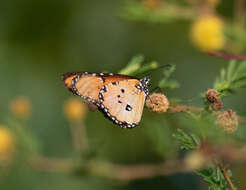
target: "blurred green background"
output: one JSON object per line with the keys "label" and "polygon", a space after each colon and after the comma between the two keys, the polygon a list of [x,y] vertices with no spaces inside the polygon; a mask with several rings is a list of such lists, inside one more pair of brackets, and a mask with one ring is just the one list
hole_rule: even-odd
{"label": "blurred green background", "polygon": [[[179,81],[181,87],[177,90],[164,92],[169,97],[182,99],[185,104],[201,106],[200,93],[211,87],[220,69],[226,65],[227,61],[202,53],[191,45],[189,38],[190,21],[179,21],[168,23],[160,23],[132,22],[119,17],[124,0],[106,0],[102,1],[84,0],[56,0],[12,0],[0,2],[0,81],[1,87],[0,100],[0,122],[4,125],[11,125],[14,116],[9,110],[9,102],[19,96],[24,96],[29,98],[32,108],[31,117],[19,123],[32,135],[31,150],[36,142],[40,152],[47,157],[64,158],[74,157],[74,153],[68,119],[64,117],[63,108],[64,102],[73,95],[65,89],[60,79],[61,75],[66,72],[75,71],[99,72],[106,71],[116,73],[126,65],[132,57],[138,54],[143,54],[147,61],[156,60],[162,65],[169,64],[176,64],[176,71],[173,77]],[[145,109],[143,115],[141,125],[133,130],[124,130],[105,119],[100,112],[89,112],[85,119],[85,123],[88,136],[90,149],[95,151],[96,159],[110,161],[114,163],[136,164],[143,163],[157,163],[172,157],[175,153],[169,145],[173,140],[171,135],[176,127],[175,116],[157,115]],[[99,189],[163,189],[176,190],[182,189],[192,190],[206,188],[201,179],[193,174],[176,174],[166,177],[157,177],[152,179],[140,180],[129,183],[123,183],[101,177],[85,176],[33,170],[26,164],[20,152],[20,158],[8,169],[1,168],[0,188],[4,190],[21,189],[31,189],[36,190],[47,189]],[[238,93],[225,99],[224,106],[234,110],[241,115],[246,115],[245,89]],[[233,1],[224,1],[217,9],[221,14],[230,19],[233,9]],[[152,88],[156,87],[160,74],[156,71],[150,75]]]}

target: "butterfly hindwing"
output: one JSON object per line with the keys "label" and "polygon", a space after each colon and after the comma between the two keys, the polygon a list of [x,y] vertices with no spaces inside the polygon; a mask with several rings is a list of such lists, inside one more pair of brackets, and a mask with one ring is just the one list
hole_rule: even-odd
{"label": "butterfly hindwing", "polygon": [[140,122],[144,105],[146,95],[145,92],[137,88],[140,83],[138,79],[127,79],[129,80],[124,80],[110,83],[103,86],[99,94],[100,104],[100,108],[105,115],[115,123],[125,128],[131,128],[136,126]]}

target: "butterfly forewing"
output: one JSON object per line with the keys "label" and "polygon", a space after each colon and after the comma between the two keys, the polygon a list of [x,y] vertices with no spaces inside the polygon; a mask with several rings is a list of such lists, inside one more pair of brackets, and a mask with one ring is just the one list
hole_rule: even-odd
{"label": "butterfly forewing", "polygon": [[132,127],[136,126],[140,122],[144,105],[145,99],[146,96],[144,92],[136,88],[136,84],[137,86],[139,84],[139,80],[135,79],[130,79],[126,80],[110,83],[104,86],[103,89],[99,95],[101,106],[102,111],[113,121],[117,124],[121,126],[126,128],[128,127]]}
{"label": "butterfly forewing", "polygon": [[71,91],[72,91],[72,87],[73,89],[72,84],[73,79],[80,75],[80,73],[76,72],[68,72],[70,73],[66,73],[62,75],[62,80],[65,86]]}
{"label": "butterfly forewing", "polygon": [[132,77],[124,75],[117,75],[100,73],[76,72],[68,72],[70,73],[65,73],[62,77],[62,79],[66,87],[75,94],[80,96],[86,100],[93,103],[97,104],[99,103],[99,99],[98,98],[99,92],[103,85],[104,85],[108,84],[112,82],[119,81],[127,79],[132,78]]}

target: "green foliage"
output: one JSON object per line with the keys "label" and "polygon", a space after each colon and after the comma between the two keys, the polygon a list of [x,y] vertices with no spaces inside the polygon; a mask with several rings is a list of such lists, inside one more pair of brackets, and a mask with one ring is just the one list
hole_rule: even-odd
{"label": "green foliage", "polygon": [[217,78],[214,84],[214,89],[216,89],[219,93],[221,98],[225,96],[229,93],[232,93],[240,89],[241,88],[245,88],[246,86],[246,61],[243,61],[239,63],[236,62],[238,61],[233,60],[232,61],[231,60],[227,69],[223,68],[220,72],[220,76],[218,77]]}
{"label": "green foliage", "polygon": [[136,75],[141,74],[146,72],[157,68],[158,67],[158,63],[154,61],[151,62],[146,64],[142,63],[144,62],[144,56],[142,55],[136,55],[138,56],[134,56],[127,65],[126,67],[119,71],[119,74],[130,75]]}
{"label": "green foliage", "polygon": [[164,69],[163,72],[163,77],[159,82],[158,86],[161,88],[164,88],[175,89],[179,87],[179,85],[178,81],[171,79],[170,78],[171,76],[174,72],[176,68],[175,65],[169,65],[171,66],[167,69]]}
{"label": "green foliage", "polygon": [[246,48],[246,32],[244,28],[240,26],[238,26],[234,24],[227,23],[225,26],[225,34],[227,38],[239,44],[245,48]]}
{"label": "green foliage", "polygon": [[[220,167],[214,167],[212,168],[204,169],[200,171],[196,172],[199,175],[203,177],[204,181],[206,181],[209,185],[209,186],[208,190],[231,190],[228,187],[227,183],[224,177],[219,168]],[[231,173],[230,171],[229,173]]]}
{"label": "green foliage", "polygon": [[[198,171],[195,173],[203,177],[203,180],[209,184],[208,190],[229,190],[227,183],[227,182],[225,179],[218,166],[214,165],[211,166],[211,167]],[[188,134],[182,130],[180,129],[178,129],[177,133],[173,134],[173,138],[174,136],[178,141],[182,150],[196,150],[200,145],[200,139],[197,135],[193,134]],[[228,173],[231,178],[232,174],[230,170],[228,170]]]}
{"label": "green foliage", "polygon": [[198,148],[200,144],[200,139],[197,135],[193,134],[190,134],[190,135],[186,133],[181,129],[179,129],[178,128],[177,133],[173,134],[173,137],[177,139],[180,145],[180,148],[183,150],[194,150]]}
{"label": "green foliage", "polygon": [[21,124],[22,123],[11,119],[8,120],[8,125],[13,133],[15,134],[16,139],[19,153],[21,153],[21,156],[24,157],[38,155],[40,151],[41,147],[40,143],[38,142],[37,138],[33,135],[28,127]]}

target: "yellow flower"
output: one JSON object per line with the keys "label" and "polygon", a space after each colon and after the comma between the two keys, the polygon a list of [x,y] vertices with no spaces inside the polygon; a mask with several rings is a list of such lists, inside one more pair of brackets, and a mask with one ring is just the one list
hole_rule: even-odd
{"label": "yellow flower", "polygon": [[17,97],[13,100],[11,101],[9,106],[12,113],[16,116],[22,118],[28,118],[30,116],[31,112],[31,104],[28,98],[26,97],[21,96]]}
{"label": "yellow flower", "polygon": [[222,20],[215,16],[210,15],[212,16],[204,16],[199,18],[193,23],[191,27],[191,31],[190,36],[191,34],[191,40],[195,46],[196,46],[203,51],[214,51],[219,50],[223,48],[225,44],[224,27]]}
{"label": "yellow flower", "polygon": [[67,100],[64,104],[63,110],[66,117],[70,120],[80,120],[84,118],[87,112],[87,107],[86,109],[85,103],[84,103],[80,100],[76,98],[71,98]]}
{"label": "yellow flower", "polygon": [[0,161],[4,161],[9,159],[14,151],[15,147],[14,139],[12,133],[5,127],[1,125],[0,126]]}

